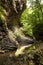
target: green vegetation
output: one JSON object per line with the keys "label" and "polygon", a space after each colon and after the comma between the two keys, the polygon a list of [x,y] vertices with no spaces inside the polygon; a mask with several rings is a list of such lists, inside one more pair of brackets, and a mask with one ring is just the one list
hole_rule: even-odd
{"label": "green vegetation", "polygon": [[3,8],[0,4],[0,22],[3,22],[5,18],[4,15]]}
{"label": "green vegetation", "polygon": [[32,30],[33,26],[32,27],[33,22],[31,20],[33,19],[31,17],[32,11],[28,9],[27,9],[22,13],[21,18],[21,22],[23,25],[22,31],[23,30],[25,34],[32,36],[33,36]]}
{"label": "green vegetation", "polygon": [[0,0],[0,65],[43,65],[43,0]]}
{"label": "green vegetation", "polygon": [[[24,32],[25,35],[29,35],[29,36],[36,37],[37,38],[38,37],[39,38],[39,36],[41,36],[42,35],[43,36],[43,5],[42,4],[40,4],[40,2],[37,2],[37,0],[36,0],[36,3],[33,2],[33,4],[34,6],[31,7],[32,9],[29,9],[29,8],[24,11],[21,16],[21,23],[22,23],[23,27],[22,27],[22,31]],[[38,35],[38,36],[37,35]],[[40,39],[41,39],[41,38]]]}

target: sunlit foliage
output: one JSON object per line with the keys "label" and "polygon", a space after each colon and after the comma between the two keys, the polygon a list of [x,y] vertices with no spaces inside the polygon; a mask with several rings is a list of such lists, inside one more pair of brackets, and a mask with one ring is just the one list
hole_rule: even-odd
{"label": "sunlit foliage", "polygon": [[[34,36],[35,33],[35,36],[39,37],[38,36],[43,36],[43,5],[37,5],[35,2],[36,5],[34,6],[34,8],[30,10],[29,10],[29,8],[24,11],[21,16],[21,22],[23,24],[23,29],[22,29],[23,31],[26,35]],[[37,36],[37,35],[39,35]],[[40,7],[39,7],[40,6]]]}
{"label": "sunlit foliage", "polygon": [[0,22],[4,21],[5,17],[4,16],[3,8],[0,4]]}
{"label": "sunlit foliage", "polygon": [[31,16],[32,11],[31,11],[28,9],[27,9],[22,13],[21,18],[21,22],[23,25],[23,29],[22,29],[26,35],[28,35],[32,36],[33,35],[32,32],[32,27]]}

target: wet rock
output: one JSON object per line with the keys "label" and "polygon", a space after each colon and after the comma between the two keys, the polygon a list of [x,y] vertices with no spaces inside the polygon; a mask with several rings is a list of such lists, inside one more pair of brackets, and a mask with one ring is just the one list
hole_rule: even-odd
{"label": "wet rock", "polygon": [[16,39],[18,41],[19,45],[22,45],[20,46],[25,45],[34,44],[35,40],[27,37],[24,37],[22,38],[18,36]]}
{"label": "wet rock", "polygon": [[7,50],[12,51],[17,49],[18,47],[17,43],[15,39],[14,37],[14,41],[11,39],[9,37],[10,33],[8,36],[8,32],[10,32],[6,29],[6,25],[4,24],[0,26],[0,49],[5,50]]}
{"label": "wet rock", "polygon": [[17,48],[17,47],[13,45],[5,45],[5,46],[1,48],[4,50],[14,51],[15,50],[16,52]]}
{"label": "wet rock", "polygon": [[17,49],[18,47],[17,48],[16,42],[11,41],[9,38],[4,38],[2,41],[1,45],[1,49],[6,50],[12,51]]}

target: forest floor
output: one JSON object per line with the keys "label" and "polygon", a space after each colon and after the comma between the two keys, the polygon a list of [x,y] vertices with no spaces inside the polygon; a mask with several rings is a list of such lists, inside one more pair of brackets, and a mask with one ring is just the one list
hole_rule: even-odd
{"label": "forest floor", "polygon": [[41,44],[36,45],[37,48],[27,52],[28,51],[25,51],[26,50],[28,49],[26,49],[24,50],[25,53],[23,53],[17,56],[15,56],[15,51],[8,52],[1,54],[0,55],[0,65],[43,65],[43,43],[39,43]]}

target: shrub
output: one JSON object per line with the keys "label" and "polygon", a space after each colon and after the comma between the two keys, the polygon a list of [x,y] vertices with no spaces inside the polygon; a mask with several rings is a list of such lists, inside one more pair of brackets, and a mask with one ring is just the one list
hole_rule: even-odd
{"label": "shrub", "polygon": [[37,38],[36,37],[38,38],[41,37],[40,39],[42,40],[43,38],[43,19],[42,15],[43,17],[42,13],[43,13],[40,9],[36,8],[38,9],[32,10],[27,9],[22,13],[21,18],[21,22],[23,26],[22,25],[22,30],[26,36],[27,35]]}

